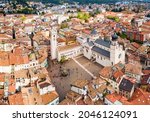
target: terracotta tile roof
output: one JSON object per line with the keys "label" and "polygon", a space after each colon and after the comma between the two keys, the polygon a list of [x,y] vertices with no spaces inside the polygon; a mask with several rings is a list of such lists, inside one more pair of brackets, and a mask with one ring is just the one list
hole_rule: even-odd
{"label": "terracotta tile roof", "polygon": [[110,94],[106,95],[106,97],[110,102],[115,103],[117,101],[119,101],[123,104],[127,102],[127,98],[125,98],[125,97],[118,94],[116,93],[112,93],[114,94]]}
{"label": "terracotta tile roof", "polygon": [[84,99],[85,104],[88,105],[93,105],[94,103],[90,97],[88,96],[87,95]]}
{"label": "terracotta tile roof", "polygon": [[59,97],[57,93],[55,92],[51,92],[43,95],[41,95],[42,101],[43,104],[46,105],[50,103]]}
{"label": "terracotta tile roof", "polygon": [[5,34],[0,34],[0,40],[1,40],[5,39],[3,40],[8,39],[6,40],[12,39],[12,36]]}
{"label": "terracotta tile roof", "polygon": [[96,85],[106,84],[106,80],[105,80],[100,77],[99,78],[92,80],[92,83]]}
{"label": "terracotta tile roof", "polygon": [[83,99],[81,99],[77,101],[76,104],[79,105],[86,105]]}
{"label": "terracotta tile roof", "polygon": [[110,78],[112,74],[112,70],[111,67],[105,67],[99,72],[100,76],[101,76],[105,78]]}
{"label": "terracotta tile roof", "polygon": [[27,54],[24,53],[24,55],[22,55],[23,51],[22,53],[22,49],[16,49],[16,51],[15,49],[13,53],[9,52],[2,52],[1,50],[0,55],[0,65],[3,66],[16,65],[25,64],[29,63],[29,59]]}
{"label": "terracotta tile roof", "polygon": [[78,80],[76,81],[70,85],[75,86],[77,87],[80,88],[86,87],[84,86],[88,85],[89,82],[86,80]]}
{"label": "terracotta tile roof", "polygon": [[149,47],[147,46],[141,46],[140,49],[139,47],[137,51],[140,53],[147,53]]}
{"label": "terracotta tile roof", "polygon": [[10,65],[15,65],[16,63],[16,55],[12,53],[9,54]]}
{"label": "terracotta tile roof", "polygon": [[89,35],[91,32],[91,30],[89,29],[85,29],[81,31],[84,31],[82,32]]}
{"label": "terracotta tile roof", "polygon": [[24,61],[22,56],[16,56],[16,63],[15,64],[17,65],[24,64]]}
{"label": "terracotta tile roof", "polygon": [[143,23],[143,25],[150,26],[150,21]]}
{"label": "terracotta tile roof", "polygon": [[97,89],[96,89],[98,93],[103,93],[104,91],[105,89],[106,91],[107,87],[106,85],[102,85]]}
{"label": "terracotta tile roof", "polygon": [[136,91],[134,92],[132,97],[129,101],[131,104],[136,105],[150,105],[150,93],[142,91],[139,87],[138,89],[134,90]]}
{"label": "terracotta tile roof", "polygon": [[82,31],[80,30],[84,29],[83,25],[77,24],[79,25],[75,25],[72,29],[79,31]]}
{"label": "terracotta tile roof", "polygon": [[22,95],[23,94],[20,93],[16,94],[8,96],[8,100],[10,105],[24,105]]}
{"label": "terracotta tile roof", "polygon": [[42,100],[38,90],[35,86],[33,87],[24,87],[21,89],[23,100],[25,105],[42,105]]}
{"label": "terracotta tile roof", "polygon": [[28,75],[29,71],[27,70],[18,70],[20,71],[15,71],[14,74],[15,78],[25,78],[25,79],[29,78],[29,73]]}
{"label": "terracotta tile roof", "polygon": [[66,38],[57,38],[57,42],[59,43],[64,42],[66,42]]}
{"label": "terracotta tile roof", "polygon": [[65,99],[58,104],[60,105],[75,105],[75,102],[67,98]]}
{"label": "terracotta tile roof", "polygon": [[0,73],[0,82],[5,82],[5,73]]}
{"label": "terracotta tile roof", "polygon": [[108,87],[107,85],[107,90],[111,92],[111,93],[115,93],[115,89],[109,85]]}
{"label": "terracotta tile roof", "polygon": [[4,52],[0,52],[0,66],[8,66],[9,64],[9,57],[8,53]]}
{"label": "terracotta tile roof", "polygon": [[79,100],[81,97],[81,95],[75,92],[71,91],[69,91],[66,96],[66,98],[71,99],[73,101]]}
{"label": "terracotta tile roof", "polygon": [[116,64],[113,66],[113,70],[115,68],[117,70],[123,71],[122,70],[124,69],[125,65],[120,62]]}
{"label": "terracotta tile roof", "polygon": [[71,49],[76,48],[80,46],[79,44],[72,44],[74,45],[70,45],[58,47],[58,51],[61,52],[62,52],[69,50],[73,50]]}
{"label": "terracotta tile roof", "polygon": [[88,94],[91,99],[93,99],[97,96],[97,92],[96,89],[93,88],[92,84],[88,84]]}
{"label": "terracotta tile roof", "polygon": [[22,48],[20,47],[18,47],[14,49],[13,52],[14,54],[18,54],[18,55],[22,54]]}
{"label": "terracotta tile roof", "polygon": [[29,59],[28,55],[24,55],[23,57],[22,55],[23,60],[23,64],[28,64],[29,63]]}
{"label": "terracotta tile roof", "polygon": [[137,50],[141,45],[135,42],[132,42],[131,45],[135,47]]}
{"label": "terracotta tile roof", "polygon": [[4,89],[0,89],[0,95],[2,95],[3,97],[4,93]]}
{"label": "terracotta tile roof", "polygon": [[146,69],[148,70],[144,69],[146,70],[142,70],[143,74],[150,74],[150,70]]}
{"label": "terracotta tile roof", "polygon": [[134,74],[139,75],[143,74],[142,73],[142,68],[140,64],[133,64],[129,63],[125,65],[125,72]]}
{"label": "terracotta tile roof", "polygon": [[118,78],[119,79],[125,74],[121,71],[116,71],[113,75],[113,76],[118,82]]}
{"label": "terracotta tile roof", "polygon": [[113,75],[115,79],[122,77],[124,74],[122,71],[116,71]]}
{"label": "terracotta tile roof", "polygon": [[8,92],[13,93],[17,92],[16,91],[16,87],[15,80],[11,78],[9,80]]}
{"label": "terracotta tile roof", "polygon": [[100,100],[95,101],[94,104],[95,105],[104,105],[104,102],[103,101],[99,99]]}
{"label": "terracotta tile roof", "polygon": [[122,96],[118,94],[114,93],[112,94],[110,94],[106,95],[106,99],[107,99],[111,102],[113,103],[117,100],[121,99]]}
{"label": "terracotta tile roof", "polygon": [[133,54],[129,55],[128,56],[129,62],[131,60],[136,61],[140,63],[140,57],[136,55]]}
{"label": "terracotta tile roof", "polygon": [[[39,70],[35,68],[29,68],[28,71],[30,72],[28,72],[32,78],[37,77],[42,73],[39,72],[40,68]],[[40,78],[40,77],[39,76],[39,78]]]}

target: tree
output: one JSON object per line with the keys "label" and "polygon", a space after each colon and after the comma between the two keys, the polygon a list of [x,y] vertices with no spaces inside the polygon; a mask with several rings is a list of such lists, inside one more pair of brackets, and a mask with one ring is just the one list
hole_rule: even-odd
{"label": "tree", "polygon": [[122,39],[126,39],[127,37],[128,36],[124,33],[118,33],[116,34],[122,38]]}
{"label": "tree", "polygon": [[119,17],[109,16],[107,16],[107,18],[115,21],[115,22],[119,22],[120,21]]}
{"label": "tree", "polygon": [[63,62],[67,61],[67,57],[65,56],[61,56],[60,64],[61,63],[65,63]]}
{"label": "tree", "polygon": [[134,26],[135,24],[135,19],[134,17],[131,21],[131,25]]}
{"label": "tree", "polygon": [[22,20],[22,24],[26,19],[26,18],[27,17],[23,16],[20,18]]}
{"label": "tree", "polygon": [[77,18],[79,18],[79,19],[87,21],[90,17],[90,14],[88,13],[82,12],[78,12]]}
{"label": "tree", "polygon": [[66,22],[64,23],[61,24],[61,29],[68,28],[68,24]]}

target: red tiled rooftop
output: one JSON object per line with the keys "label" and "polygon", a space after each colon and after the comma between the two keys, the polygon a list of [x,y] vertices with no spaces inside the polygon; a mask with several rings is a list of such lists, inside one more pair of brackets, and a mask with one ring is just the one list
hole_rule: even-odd
{"label": "red tiled rooftop", "polygon": [[52,92],[45,94],[41,96],[42,100],[42,102],[45,106],[46,105],[50,103],[56,99],[58,98],[58,94],[55,92]]}
{"label": "red tiled rooftop", "polygon": [[12,95],[11,94],[8,98],[9,104],[12,105],[23,105],[24,104],[23,101],[22,94],[20,93]]}
{"label": "red tiled rooftop", "polygon": [[16,85],[13,83],[8,86],[8,91],[11,93],[15,93],[16,91]]}
{"label": "red tiled rooftop", "polygon": [[114,93],[112,94],[110,94],[106,95],[106,98],[113,103],[117,100],[121,99],[121,95]]}
{"label": "red tiled rooftop", "polygon": [[142,91],[139,87],[138,89],[134,90],[136,91],[134,92],[132,97],[129,101],[131,104],[136,105],[150,105],[150,93]]}
{"label": "red tiled rooftop", "polygon": [[79,99],[81,100],[78,100],[76,104],[79,105],[86,105],[84,101],[85,100]]}
{"label": "red tiled rooftop", "polygon": [[134,42],[132,43],[131,44],[131,45],[138,49],[141,45],[137,44],[139,43]]}
{"label": "red tiled rooftop", "polygon": [[143,73],[144,74],[150,74],[150,70],[146,69],[148,70],[144,70],[142,71]]}
{"label": "red tiled rooftop", "polygon": [[113,75],[115,79],[122,77],[124,74],[122,71],[116,71]]}
{"label": "red tiled rooftop", "polygon": [[111,78],[110,77],[112,73],[112,71],[111,67],[105,67],[99,72],[100,76],[107,78]]}
{"label": "red tiled rooftop", "polygon": [[0,82],[5,82],[5,74],[4,73],[0,73]]}

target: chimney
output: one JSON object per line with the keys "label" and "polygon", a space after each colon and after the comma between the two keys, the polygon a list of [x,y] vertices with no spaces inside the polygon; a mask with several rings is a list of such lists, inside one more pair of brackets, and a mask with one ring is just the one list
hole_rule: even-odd
{"label": "chimney", "polygon": [[16,36],[14,26],[12,29],[12,38],[15,39],[16,39]]}
{"label": "chimney", "polygon": [[34,40],[33,42],[34,33],[32,32],[29,36],[31,40],[31,46],[34,46]]}

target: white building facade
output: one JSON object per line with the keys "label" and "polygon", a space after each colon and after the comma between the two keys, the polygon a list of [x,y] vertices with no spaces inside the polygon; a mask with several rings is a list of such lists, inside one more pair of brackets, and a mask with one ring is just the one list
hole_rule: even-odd
{"label": "white building facade", "polygon": [[53,60],[57,58],[57,51],[56,53],[57,49],[57,30],[54,26],[51,31],[51,41],[50,39],[51,47],[51,59]]}
{"label": "white building facade", "polygon": [[[61,61],[61,59],[63,56],[67,59],[75,57],[80,55],[83,54],[83,47],[80,45],[77,46],[63,50],[59,50],[58,48],[57,55],[57,60],[60,61]],[[65,45],[64,48],[66,47]]]}
{"label": "white building facade", "polygon": [[84,47],[83,48],[83,52],[84,56],[88,58],[88,59],[96,62],[103,66],[111,66],[120,62],[125,63],[125,51],[124,51],[122,46],[118,44],[117,40],[113,40],[109,41],[109,40],[98,39],[92,43],[90,42],[85,43]]}

